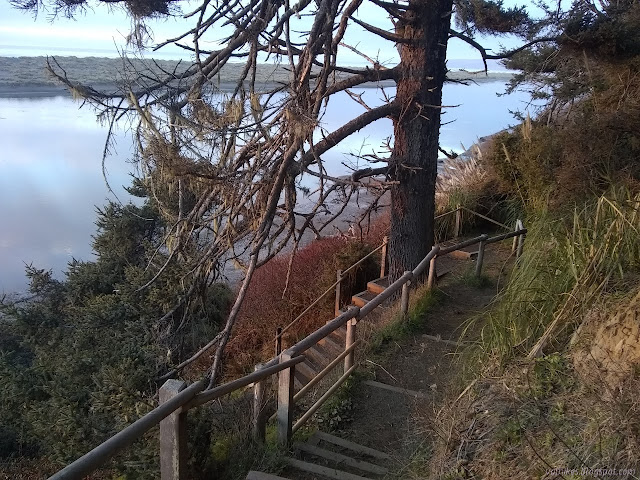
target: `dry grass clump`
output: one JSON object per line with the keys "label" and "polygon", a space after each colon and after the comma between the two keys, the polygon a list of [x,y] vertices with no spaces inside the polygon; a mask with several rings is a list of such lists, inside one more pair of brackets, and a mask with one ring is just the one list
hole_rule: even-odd
{"label": "dry grass clump", "polygon": [[487,173],[481,164],[482,156],[482,151],[478,145],[474,145],[471,150],[471,154],[469,158],[463,158],[459,157],[445,160],[441,170],[438,174],[436,188],[436,202],[438,210],[444,210],[451,205],[451,201],[450,196],[458,190],[467,191],[476,189],[483,184],[487,177]]}
{"label": "dry grass clump", "polygon": [[636,292],[606,307],[594,308],[576,331],[572,339],[572,355],[574,367],[579,374],[587,381],[592,378],[597,377],[606,388],[602,393],[608,398],[614,398],[624,393],[622,389],[625,382],[635,371],[640,371],[640,288]]}
{"label": "dry grass clump", "polygon": [[[435,412],[423,412],[422,418],[425,433],[436,437],[430,468],[431,478],[461,479],[470,478],[497,479],[512,478],[533,479],[610,477],[597,473],[597,469],[618,469],[617,478],[636,478],[620,473],[624,468],[639,472],[640,462],[636,454],[640,435],[640,404],[630,390],[614,403],[603,400],[601,394],[602,385],[597,382],[584,383],[577,381],[569,359],[566,355],[553,354],[529,364],[513,364],[505,374],[493,369],[464,394]],[[628,386],[640,386],[639,378],[627,378]]]}

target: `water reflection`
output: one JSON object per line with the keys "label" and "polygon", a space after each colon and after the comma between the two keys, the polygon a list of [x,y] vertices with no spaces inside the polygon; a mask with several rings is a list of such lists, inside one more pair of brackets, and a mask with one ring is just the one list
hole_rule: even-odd
{"label": "water reflection", "polygon": [[[68,98],[0,99],[0,290],[11,291],[25,288],[24,265],[31,262],[39,268],[52,268],[59,275],[71,258],[91,259],[90,237],[94,232],[95,205],[103,205],[107,198],[115,198],[107,191],[101,170],[101,158],[105,137],[105,129],[98,124],[92,111],[86,108],[79,110],[78,105]],[[131,142],[125,132],[118,132],[115,156],[108,163],[111,184],[116,194],[125,202],[129,197],[121,185],[128,185],[130,165],[125,162],[131,148]]]}
{"label": "water reflection", "polygon": [[[89,108],[78,109],[79,104],[66,97],[29,99],[0,99],[0,291],[12,291],[25,289],[24,264],[30,263],[39,268],[52,268],[58,278],[72,257],[85,260],[91,260],[91,236],[94,232],[95,206],[115,197],[107,190],[101,171],[101,157],[107,129],[96,122],[95,115]],[[504,84],[498,82],[469,87],[454,84],[445,86],[444,105],[462,105],[445,111],[444,122],[454,121],[442,127],[441,143],[444,148],[460,151],[462,143],[467,147],[480,136],[491,134],[515,122],[507,110],[523,108],[528,97],[522,93],[504,97],[496,97],[496,92],[504,91]],[[337,150],[326,155],[325,163],[333,174],[340,175],[350,172],[348,166],[363,167],[349,153],[379,151],[383,140],[391,134],[391,122],[385,118],[366,127],[350,138]],[[107,164],[110,184],[117,196],[126,203],[130,198],[122,186],[128,186],[133,166],[126,162],[131,152],[131,140],[126,131],[118,131],[116,135],[116,147]],[[353,117],[365,108],[345,98],[333,98],[321,123],[328,132],[335,129],[346,115]],[[379,90],[355,89],[356,93],[364,92],[363,99],[373,107],[381,102]]]}

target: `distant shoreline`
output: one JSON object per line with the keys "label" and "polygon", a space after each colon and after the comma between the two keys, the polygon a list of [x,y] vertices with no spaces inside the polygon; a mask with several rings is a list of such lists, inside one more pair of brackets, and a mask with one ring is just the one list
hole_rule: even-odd
{"label": "distant shoreline", "polygon": [[[71,97],[70,92],[47,74],[45,67],[45,57],[0,57],[0,98],[15,98],[19,99],[56,97],[60,96]],[[69,57],[55,57],[67,73],[70,80],[86,85],[90,85],[99,90],[113,92],[117,91],[122,78],[131,77],[132,73],[123,73],[123,59],[92,57],[87,58]],[[285,67],[264,64],[259,66],[256,82],[261,91],[288,81],[289,73]],[[449,73],[450,78],[457,81],[467,80],[471,83],[507,82],[512,76],[513,72],[470,72],[454,70]],[[227,64],[219,75],[214,81],[223,92],[232,91],[243,67],[241,64]],[[183,70],[188,66],[188,62],[158,60],[158,65],[166,71]],[[153,64],[134,59],[132,64],[135,68],[152,74],[159,71]],[[379,86],[392,87],[395,82],[389,80],[376,83],[373,82],[361,85],[356,88],[375,88]]]}

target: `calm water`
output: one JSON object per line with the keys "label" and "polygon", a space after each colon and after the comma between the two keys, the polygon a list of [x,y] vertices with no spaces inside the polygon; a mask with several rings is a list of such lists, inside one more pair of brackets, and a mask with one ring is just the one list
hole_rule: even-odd
{"label": "calm water", "polygon": [[[30,263],[39,268],[52,269],[58,279],[72,257],[89,261],[92,257],[90,242],[94,231],[95,207],[115,198],[108,190],[102,175],[101,158],[107,129],[96,122],[94,113],[88,108],[79,109],[79,104],[66,97],[23,99],[0,98],[0,292],[20,291],[25,289],[24,266]],[[461,145],[468,147],[479,137],[491,134],[516,122],[508,110],[524,109],[528,97],[521,93],[498,98],[495,93],[504,91],[504,84],[497,82],[473,86],[449,85],[445,86],[444,105],[462,105],[446,111],[443,122],[453,122],[441,127],[441,143],[444,148],[461,151]],[[332,166],[331,172],[337,175],[349,173],[349,166],[355,162],[347,153],[369,153],[380,146],[383,140],[392,133],[391,122],[385,119],[363,129],[325,159],[325,163]],[[127,131],[118,131],[116,148],[107,162],[108,180],[117,197],[126,203],[130,198],[123,187],[129,185],[129,173],[135,169],[128,161],[132,143]],[[364,108],[346,99],[337,99],[330,103],[328,112],[322,120],[322,126],[330,131],[337,127],[342,117],[356,114]],[[378,103],[379,91],[367,90],[363,96],[372,105]]]}

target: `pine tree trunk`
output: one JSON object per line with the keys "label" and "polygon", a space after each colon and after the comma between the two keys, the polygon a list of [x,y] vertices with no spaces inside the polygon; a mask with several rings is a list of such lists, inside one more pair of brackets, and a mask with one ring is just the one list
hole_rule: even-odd
{"label": "pine tree trunk", "polygon": [[437,168],[442,91],[446,73],[446,52],[453,0],[413,0],[406,14],[407,18],[396,25],[396,32],[412,42],[402,44],[400,52],[401,67],[397,85],[396,100],[401,107],[400,113],[393,119],[395,140],[391,162],[391,171],[394,178],[400,182],[391,189],[390,274],[393,280],[398,277],[406,270],[412,270],[432,248],[434,236],[435,187]]}

